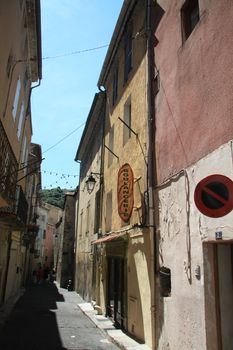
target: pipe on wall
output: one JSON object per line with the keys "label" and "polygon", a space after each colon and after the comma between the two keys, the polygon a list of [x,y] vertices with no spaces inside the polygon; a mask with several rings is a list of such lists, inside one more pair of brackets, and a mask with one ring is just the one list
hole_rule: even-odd
{"label": "pipe on wall", "polygon": [[153,5],[153,0],[147,0],[147,19],[146,23],[147,41],[147,111],[148,133],[148,168],[147,172],[148,204],[148,224],[150,228],[151,257],[151,311],[152,333],[152,348],[155,349],[156,345],[156,316],[155,312],[156,308],[156,277],[156,238],[155,215],[155,209],[154,190],[155,186],[154,185],[156,177],[154,163],[155,159],[154,136],[154,114],[152,97],[152,44],[151,21],[151,9]]}

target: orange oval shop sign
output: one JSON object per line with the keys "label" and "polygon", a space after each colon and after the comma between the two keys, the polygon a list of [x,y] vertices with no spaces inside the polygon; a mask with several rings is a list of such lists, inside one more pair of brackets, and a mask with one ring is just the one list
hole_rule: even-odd
{"label": "orange oval shop sign", "polygon": [[134,195],[133,191],[134,181],[133,171],[128,163],[127,163],[122,166],[121,167],[118,172],[118,182],[117,186],[118,196],[118,211],[119,215],[124,222],[128,222],[131,216],[134,203]]}

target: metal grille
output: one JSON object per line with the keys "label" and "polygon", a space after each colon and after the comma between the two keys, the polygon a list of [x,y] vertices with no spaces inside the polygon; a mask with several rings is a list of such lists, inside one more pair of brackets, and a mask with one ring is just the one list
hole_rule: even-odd
{"label": "metal grille", "polygon": [[1,121],[0,122],[0,192],[3,198],[9,202],[13,201],[15,196],[16,186],[17,174],[18,164],[13,152],[6,134]]}

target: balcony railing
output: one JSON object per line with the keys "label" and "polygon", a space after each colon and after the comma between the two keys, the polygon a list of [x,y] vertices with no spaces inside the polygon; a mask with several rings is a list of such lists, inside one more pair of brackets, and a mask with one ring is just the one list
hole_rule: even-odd
{"label": "balcony railing", "polygon": [[16,185],[17,177],[18,164],[13,152],[7,136],[2,124],[0,120],[0,195],[7,203],[11,205],[15,198]]}
{"label": "balcony railing", "polygon": [[25,226],[27,222],[27,216],[28,204],[26,198],[22,189],[20,185],[16,185],[16,189],[14,199],[14,204],[9,206],[4,207],[0,207],[0,219],[5,221],[10,222],[18,227],[19,226]]}

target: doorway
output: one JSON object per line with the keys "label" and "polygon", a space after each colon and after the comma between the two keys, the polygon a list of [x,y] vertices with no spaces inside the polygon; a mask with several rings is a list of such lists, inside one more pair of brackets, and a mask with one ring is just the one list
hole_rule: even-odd
{"label": "doorway", "polygon": [[108,271],[107,296],[107,316],[111,318],[117,328],[124,328],[124,311],[125,307],[124,302],[125,289],[124,266],[124,258],[108,257],[107,264]]}
{"label": "doorway", "polygon": [[218,344],[218,350],[233,350],[233,244],[215,244],[214,247],[215,273],[216,302],[216,318],[217,322]]}

